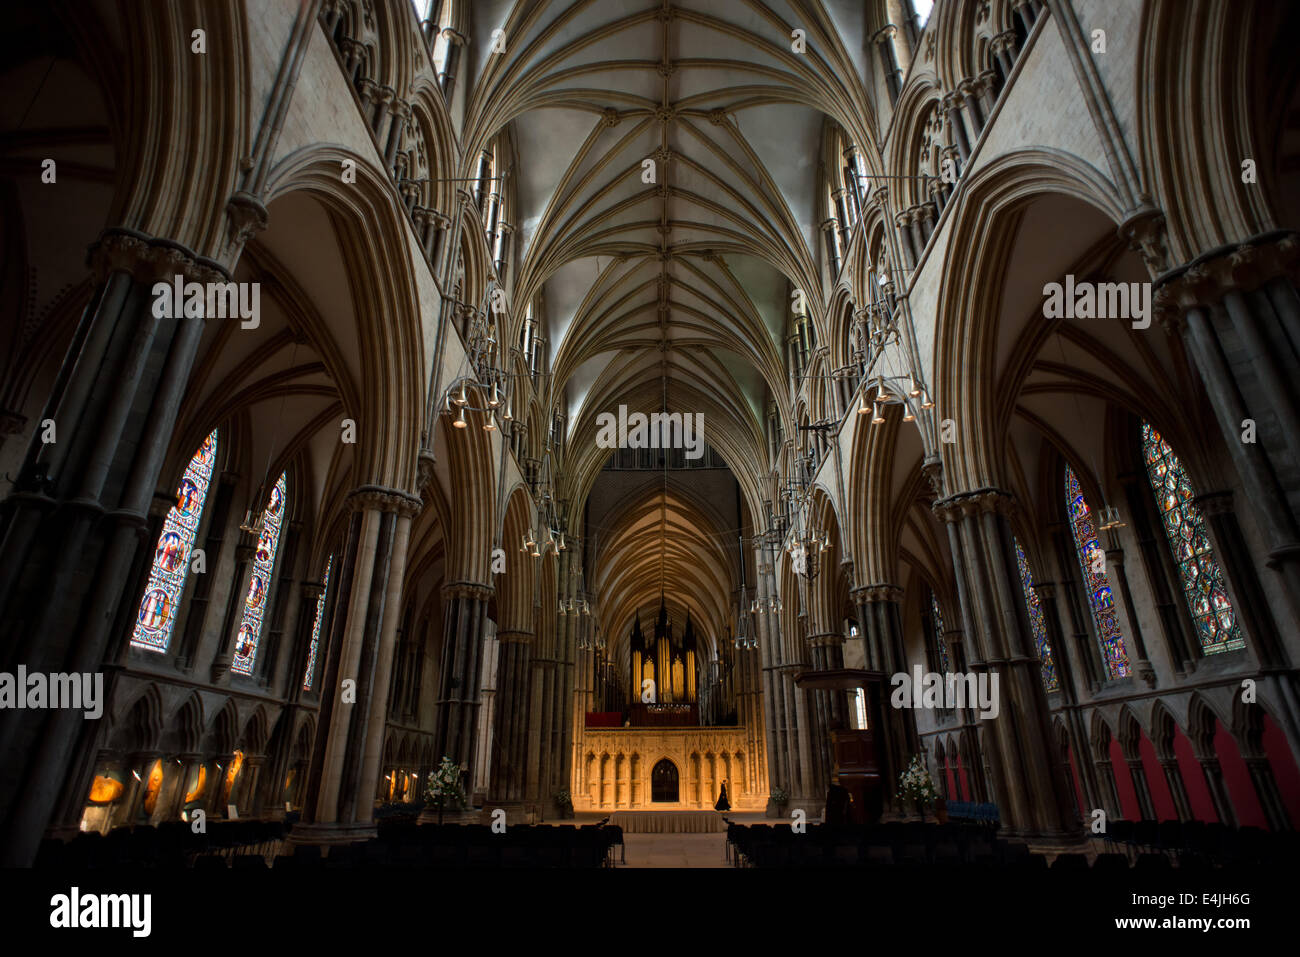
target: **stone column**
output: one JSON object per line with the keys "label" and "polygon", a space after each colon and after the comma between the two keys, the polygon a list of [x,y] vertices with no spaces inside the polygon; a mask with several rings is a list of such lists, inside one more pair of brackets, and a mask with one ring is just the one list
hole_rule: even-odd
{"label": "stone column", "polygon": [[896,103],[901,91],[902,73],[893,44],[898,30],[893,24],[887,24],[871,38],[876,44],[891,104]]}
{"label": "stone column", "polygon": [[986,754],[1005,832],[1016,836],[1053,841],[1078,840],[1072,796],[1062,771],[1050,727],[1050,712],[1041,680],[1041,668],[1022,592],[1008,515],[1014,499],[1004,491],[988,488],[950,496],[935,503],[934,509],[947,525],[961,599],[969,665],[977,673],[999,678],[999,714],[985,720],[988,733]]}
{"label": "stone column", "polygon": [[969,118],[974,140],[978,141],[987,120],[987,115],[980,97],[980,88],[978,79],[968,77],[957,84],[956,93],[964,104],[965,114]]}
{"label": "stone column", "polygon": [[241,819],[257,818],[261,816],[262,804],[260,792],[261,775],[267,756],[260,754],[245,754],[241,769],[232,789],[229,803],[236,806]]}
{"label": "stone column", "polygon": [[491,755],[493,770],[490,793],[493,803],[524,801],[527,721],[529,697],[528,692],[529,665],[534,637],[533,633],[520,630],[500,630],[497,634],[499,653],[495,699],[496,719],[496,752]]}
{"label": "stone column", "polygon": [[255,548],[248,533],[241,531],[240,540],[235,549],[234,585],[227,597],[227,604],[220,633],[221,641],[218,652],[211,663],[209,671],[210,682],[217,684],[230,673],[236,641],[244,607],[249,591]]}
{"label": "stone column", "polygon": [[331,624],[328,659],[321,687],[321,704],[302,821],[292,838],[299,843],[347,843],[374,835],[372,819],[374,796],[379,776],[396,632],[411,519],[423,503],[403,491],[364,485],[349,496],[352,513],[347,545],[338,564],[339,601]]}
{"label": "stone column", "polygon": [[1017,38],[1014,30],[1009,30],[995,36],[992,41],[991,46],[992,53],[1001,69],[1004,80],[1009,78],[1015,63],[1017,54],[1016,47]]}
{"label": "stone column", "polygon": [[1279,788],[1270,762],[1265,755],[1256,755],[1249,757],[1243,756],[1253,785],[1265,815],[1269,828],[1276,832],[1292,830],[1292,824],[1282,795]]}
{"label": "stone column", "polygon": [[1293,231],[1277,231],[1257,236],[1237,245],[1217,248],[1156,279],[1155,308],[1163,321],[1182,336],[1208,394],[1227,448],[1242,479],[1259,528],[1269,545],[1268,564],[1278,570],[1294,603],[1300,592],[1300,524],[1279,478],[1300,453],[1300,415],[1293,385],[1300,376],[1300,307],[1295,278],[1300,256],[1300,242]]}
{"label": "stone column", "polygon": [[1139,620],[1133,600],[1124,563],[1124,551],[1119,545],[1118,537],[1113,531],[1106,533],[1109,540],[1104,550],[1106,560],[1118,583],[1127,615],[1127,634],[1132,637],[1135,656],[1131,661],[1133,672],[1150,687],[1154,689],[1156,682],[1156,675],[1149,659]]}
{"label": "stone column", "polygon": [[[11,493],[0,508],[0,651],[5,661],[23,662],[31,672],[95,672],[117,658],[130,630],[114,633],[123,606],[140,600],[126,588],[132,571],[147,548],[148,511],[205,324],[202,316],[166,318],[155,315],[154,282],[209,282],[229,279],[225,268],[172,242],[117,228],[106,232],[91,250],[89,261],[97,284],[75,333],[41,420],[54,420],[55,442],[42,443],[43,427],[35,421],[28,452]],[[54,812],[75,749],[94,746],[78,739],[86,730],[81,712],[62,710],[7,710],[0,714],[0,750],[12,756],[0,787],[0,818],[7,818],[0,865],[30,864]]]}
{"label": "stone column", "polygon": [[180,820],[184,810],[188,783],[192,774],[196,774],[202,762],[199,753],[189,752],[171,756],[166,760],[171,766],[171,771],[164,783],[154,818],[155,822]]}
{"label": "stone column", "polygon": [[773,571],[771,563],[760,548],[756,556],[757,579],[755,590],[760,609],[755,616],[760,648],[760,663],[763,685],[763,701],[770,759],[768,767],[769,787],[781,787],[789,794],[793,784],[785,747],[784,731],[785,727],[784,698],[780,674],[783,658],[778,631],[768,607],[770,594],[769,585]]}
{"label": "stone column", "polygon": [[454,30],[448,28],[443,31],[443,35],[448,41],[443,70],[439,78],[445,101],[450,105],[453,99],[457,70],[462,48],[466,42],[466,38]]}
{"label": "stone column", "polygon": [[207,533],[203,545],[209,573],[197,577],[188,600],[178,615],[178,621],[184,621],[183,632],[176,646],[176,665],[182,672],[191,673],[206,619],[212,588],[217,576],[213,573],[219,567],[234,490],[239,478],[236,473],[222,472],[215,487],[211,512],[207,519]]}
{"label": "stone column", "polygon": [[1171,795],[1179,821],[1193,820],[1194,816],[1179,765],[1176,757],[1159,757],[1159,762]]}
{"label": "stone column", "polygon": [[1155,820],[1157,816],[1142,760],[1138,757],[1126,757],[1126,763],[1128,767],[1142,818],[1148,820]]}
{"label": "stone column", "polygon": [[968,137],[963,115],[962,104],[963,99],[960,94],[953,92],[946,95],[941,102],[941,108],[947,115],[953,135],[953,141],[957,149],[960,161],[959,166],[959,173],[964,170],[972,151],[971,143]]}
{"label": "stone column", "polygon": [[[301,697],[307,677],[307,662],[310,655],[310,641],[323,588],[320,582],[303,582],[299,590],[299,606],[289,660],[285,691],[285,705],[269,744],[263,784],[258,800],[278,817],[282,813],[285,780],[292,766],[293,751],[296,745],[296,729]],[[322,611],[321,644],[327,640],[330,618],[329,602]],[[313,671],[318,673],[325,654],[325,647],[318,647],[317,661]]]}
{"label": "stone column", "polygon": [[480,703],[482,638],[486,608],[493,591],[489,585],[461,581],[451,583],[443,588],[443,617],[444,627],[443,656],[437,705],[438,719],[435,752],[435,762],[445,756],[465,767],[471,781],[476,760],[476,730]]}
{"label": "stone column", "polygon": [[1223,777],[1221,766],[1217,757],[1197,753],[1197,759],[1202,768],[1216,813],[1222,823],[1235,828],[1237,824],[1235,813]]}
{"label": "stone column", "polygon": [[885,788],[885,805],[893,807],[895,803],[895,785],[913,755],[919,753],[920,745],[915,718],[908,710],[890,707],[888,700],[888,676],[906,671],[906,664],[901,623],[901,605],[903,591],[899,586],[888,583],[877,583],[853,589],[852,596],[857,605],[862,628],[868,669],[886,674],[886,684],[881,687],[880,720],[883,726],[874,729]]}
{"label": "stone column", "polygon": [[[1066,722],[1072,749],[1076,758],[1075,765],[1085,801],[1092,807],[1101,806],[1100,789],[1093,764],[1083,759],[1087,752],[1089,736],[1077,698],[1072,656],[1077,655],[1077,649],[1067,647],[1061,622],[1061,611],[1056,596],[1056,584],[1052,582],[1035,582],[1034,590],[1039,600],[1057,672],[1062,716]],[[1062,770],[1069,782],[1068,760],[1063,757]]]}
{"label": "stone column", "polygon": [[914,235],[910,227],[913,218],[909,211],[902,211],[894,216],[900,246],[904,254],[905,266],[908,270],[914,270],[917,266],[921,250],[914,247]]}

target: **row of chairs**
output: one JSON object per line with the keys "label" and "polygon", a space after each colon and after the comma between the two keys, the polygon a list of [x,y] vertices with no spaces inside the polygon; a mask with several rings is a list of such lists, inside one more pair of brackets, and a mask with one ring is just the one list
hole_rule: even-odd
{"label": "row of chairs", "polygon": [[513,826],[503,834],[493,833],[488,826],[469,825],[465,826],[426,826],[414,829],[416,833],[391,833],[373,840],[332,848],[323,860],[319,846],[301,845],[273,862],[276,869],[356,868],[399,869],[422,868],[506,868],[517,867],[588,868],[612,865],[613,848],[622,845],[622,829],[596,826]]}
{"label": "row of chairs", "polygon": [[759,863],[774,848],[800,848],[789,853],[775,852],[782,858],[789,856],[849,865],[870,861],[881,862],[906,859],[929,863],[936,857],[954,856],[964,862],[972,862],[978,857],[992,855],[998,843],[990,830],[980,826],[952,824],[930,824],[914,821],[892,821],[868,826],[812,824],[801,834],[788,825],[740,825],[728,822],[728,858],[737,866]]}
{"label": "row of chairs", "polygon": [[950,801],[945,803],[949,819],[953,821],[966,821],[997,826],[1000,821],[1000,813],[997,805],[993,803],[981,803],[961,801]]}
{"label": "row of chairs", "polygon": [[278,821],[218,821],[208,823],[203,833],[195,833],[188,822],[171,821],[152,826],[118,827],[104,836],[97,832],[85,832],[66,842],[56,839],[45,839],[39,849],[35,867],[45,869],[106,869],[170,867],[184,866],[200,855],[216,855],[232,857],[244,854],[258,855],[270,853],[286,835],[286,825]]}
{"label": "row of chairs", "polygon": [[1241,863],[1271,863],[1294,859],[1300,851],[1300,839],[1295,832],[1270,832],[1254,826],[1235,828],[1216,822],[1166,820],[1162,821],[1117,819],[1108,822],[1102,837],[1107,845],[1129,856],[1145,852],[1164,854],[1184,864],[1190,861],[1203,861],[1218,865]]}
{"label": "row of chairs", "polygon": [[1060,854],[1049,864],[1046,856],[1031,853],[1028,845],[968,833],[965,840],[953,840],[951,832],[943,833],[942,826],[933,828],[935,840],[921,842],[913,833],[902,843],[895,843],[880,831],[861,836],[812,831],[797,836],[787,828],[758,827],[750,830],[734,824],[738,831],[728,831],[729,846],[735,843],[735,865],[765,868],[829,868],[837,867],[875,869],[922,868],[994,870],[1023,876],[1046,871],[1121,875],[1131,869],[1140,874],[1165,873],[1173,867],[1168,856],[1156,853],[1139,854],[1131,861],[1127,854],[1103,853],[1090,865],[1088,855],[1079,853]]}

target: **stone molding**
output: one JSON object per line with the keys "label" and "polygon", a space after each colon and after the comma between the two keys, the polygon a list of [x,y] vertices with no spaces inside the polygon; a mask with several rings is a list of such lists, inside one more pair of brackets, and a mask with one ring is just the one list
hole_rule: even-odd
{"label": "stone molding", "polygon": [[104,231],[96,242],[88,250],[87,263],[97,282],[103,282],[113,272],[125,272],[141,283],[150,284],[160,281],[171,281],[178,273],[187,281],[202,282],[229,282],[231,278],[225,267],[213,260],[200,256],[177,242],[150,237],[143,233],[119,227]]}
{"label": "stone molding", "polygon": [[406,492],[381,486],[368,485],[359,487],[349,494],[348,501],[353,509],[358,511],[371,510],[396,513],[405,517],[415,516],[423,506],[422,500]]}

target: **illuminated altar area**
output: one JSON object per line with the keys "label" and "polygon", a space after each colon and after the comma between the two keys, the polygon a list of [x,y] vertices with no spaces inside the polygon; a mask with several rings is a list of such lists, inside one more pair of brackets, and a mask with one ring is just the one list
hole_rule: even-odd
{"label": "illuminated altar area", "polygon": [[765,768],[761,767],[761,748],[754,731],[738,718],[731,672],[716,665],[703,674],[697,656],[697,637],[688,613],[683,630],[677,632],[662,600],[652,631],[643,633],[638,615],[628,635],[627,683],[614,682],[610,693],[596,696],[609,709],[586,713],[572,780],[572,802],[576,811],[712,811],[725,782],[729,804],[733,810],[764,810],[768,798]]}
{"label": "illuminated altar area", "polygon": [[714,808],[722,781],[726,782],[729,801],[733,809],[763,811],[767,801],[767,788],[752,760],[747,729],[743,727],[659,727],[585,728],[580,760],[574,770],[573,804],[576,810],[693,810]]}

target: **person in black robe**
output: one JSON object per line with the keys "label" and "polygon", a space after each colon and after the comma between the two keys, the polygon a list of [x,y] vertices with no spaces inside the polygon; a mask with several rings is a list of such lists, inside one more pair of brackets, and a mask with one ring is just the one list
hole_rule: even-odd
{"label": "person in black robe", "polygon": [[729,811],[731,807],[727,797],[726,785],[724,781],[721,785],[720,795],[715,805],[715,810],[723,812]]}
{"label": "person in black robe", "polygon": [[825,823],[830,826],[843,826],[850,822],[850,805],[852,800],[850,792],[840,784],[838,776],[833,779],[828,791],[826,804]]}

